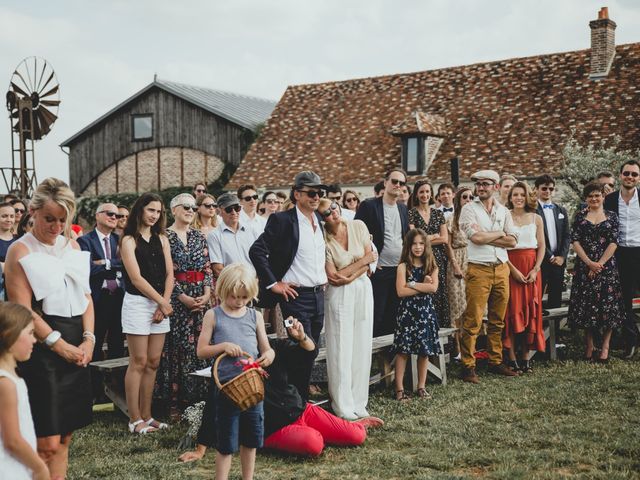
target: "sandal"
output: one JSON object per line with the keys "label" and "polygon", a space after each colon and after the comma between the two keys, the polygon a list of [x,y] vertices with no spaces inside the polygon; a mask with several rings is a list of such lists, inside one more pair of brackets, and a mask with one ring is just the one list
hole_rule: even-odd
{"label": "sandal", "polygon": [[410,400],[410,398],[405,392],[405,390],[397,390],[396,393],[396,400],[402,402],[404,402]]}
{"label": "sandal", "polygon": [[426,390],[425,388],[418,388],[416,392],[417,392],[418,397],[424,399],[431,399],[432,397]]}
{"label": "sandal", "polygon": [[[154,426],[146,424],[143,419],[139,419],[132,423],[128,423],[128,428],[130,433],[135,434],[145,434],[153,432],[157,430]],[[140,425],[145,425],[140,428],[135,428]]]}
{"label": "sandal", "polygon": [[159,422],[152,417],[145,421],[144,421],[148,426],[158,430],[167,429],[169,428],[169,425],[165,423]]}

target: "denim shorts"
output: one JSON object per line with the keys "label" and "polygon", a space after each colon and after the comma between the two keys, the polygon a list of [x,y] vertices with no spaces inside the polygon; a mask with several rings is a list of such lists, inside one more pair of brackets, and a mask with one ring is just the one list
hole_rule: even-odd
{"label": "denim shorts", "polygon": [[263,444],[264,430],[264,424],[263,401],[255,406],[244,411],[240,411],[227,397],[216,388],[215,396],[217,405],[216,412],[216,450],[222,454],[226,455],[236,453],[241,445],[247,448],[261,448]]}

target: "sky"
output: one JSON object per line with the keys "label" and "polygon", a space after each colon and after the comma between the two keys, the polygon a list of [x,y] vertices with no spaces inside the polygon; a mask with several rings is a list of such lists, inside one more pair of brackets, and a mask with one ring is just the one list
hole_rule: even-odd
{"label": "sky", "polygon": [[[74,134],[158,77],[167,80],[279,100],[287,86],[426,70],[520,57],[590,48],[589,21],[597,18],[599,8],[608,5],[610,18],[617,23],[616,44],[640,42],[640,0],[491,0],[268,0],[185,0],[181,2],[161,0],[72,0],[42,1],[6,0],[0,3],[0,84],[7,90],[13,71],[23,59],[34,55],[45,59],[53,66],[60,84],[61,106],[51,133],[35,145],[37,179],[41,180],[52,175],[68,181],[68,159],[59,145]],[[0,122],[0,166],[11,166],[9,118],[5,113]],[[0,193],[7,190],[0,179]]]}

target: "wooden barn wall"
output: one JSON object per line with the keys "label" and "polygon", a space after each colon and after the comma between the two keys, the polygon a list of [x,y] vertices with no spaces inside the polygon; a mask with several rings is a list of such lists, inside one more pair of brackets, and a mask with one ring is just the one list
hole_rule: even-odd
{"label": "wooden barn wall", "polygon": [[[76,192],[81,192],[101,172],[115,162],[138,151],[162,147],[185,147],[206,152],[234,165],[238,165],[248,149],[251,139],[251,132],[239,126],[208,112],[158,88],[154,88],[82,136],[70,145],[70,186]],[[153,139],[149,141],[132,141],[132,114],[149,114],[153,114]]]}

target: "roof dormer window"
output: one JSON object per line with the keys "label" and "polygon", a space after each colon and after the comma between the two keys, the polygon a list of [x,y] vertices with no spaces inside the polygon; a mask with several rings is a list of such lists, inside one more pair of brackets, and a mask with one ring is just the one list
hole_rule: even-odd
{"label": "roof dormer window", "polygon": [[424,166],[424,143],[423,138],[416,136],[407,136],[403,138],[403,157],[402,162],[404,170],[409,174],[421,174]]}

